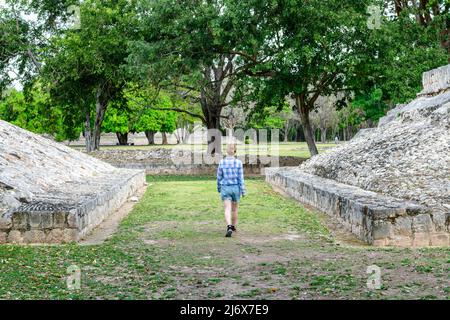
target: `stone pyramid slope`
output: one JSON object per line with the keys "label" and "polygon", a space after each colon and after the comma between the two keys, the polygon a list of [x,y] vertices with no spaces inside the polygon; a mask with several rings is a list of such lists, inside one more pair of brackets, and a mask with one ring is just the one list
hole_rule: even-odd
{"label": "stone pyramid slope", "polygon": [[0,242],[24,242],[28,243],[77,241],[123,203],[133,193],[144,184],[145,178],[144,171],[119,169],[90,156],[0,120]]}
{"label": "stone pyramid slope", "polygon": [[438,211],[450,211],[450,91],[433,97],[419,97],[407,105],[393,110],[381,123],[379,127],[374,129],[364,130],[348,143],[342,145],[327,153],[313,158],[299,167],[302,171],[350,185],[357,186],[364,189],[399,198],[414,201]]}
{"label": "stone pyramid slope", "polygon": [[[294,196],[338,217],[348,229],[367,242],[380,245],[449,245],[450,195],[450,65],[424,73],[423,79],[423,90],[416,99],[405,105],[401,105],[390,111],[386,117],[382,118],[377,128],[362,130],[349,142],[341,145],[302,164],[299,168],[281,171],[273,170],[268,177],[268,181]],[[308,189],[308,192],[289,187],[289,183]],[[349,200],[354,204],[350,209],[342,204]],[[318,199],[328,202],[328,206],[318,203]]]}

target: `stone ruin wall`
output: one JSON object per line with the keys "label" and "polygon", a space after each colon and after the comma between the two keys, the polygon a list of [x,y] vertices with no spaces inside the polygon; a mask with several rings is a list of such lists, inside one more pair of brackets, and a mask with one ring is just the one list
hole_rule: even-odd
{"label": "stone ruin wall", "polygon": [[[147,175],[215,175],[217,171],[217,163],[209,164],[202,160],[202,154],[198,153],[194,154],[191,150],[183,150],[181,155],[177,155],[176,149],[155,148],[150,150],[103,150],[92,152],[91,155],[116,167],[123,168],[145,170]],[[261,160],[258,156],[253,156],[239,157],[243,162],[244,169],[246,176],[251,176],[264,175],[265,168],[275,166],[297,166],[304,162],[306,159],[300,157],[286,156],[280,156],[276,158],[276,164],[272,163],[270,157],[265,157]],[[179,157],[173,161],[173,157]]]}
{"label": "stone ruin wall", "polygon": [[450,88],[450,65],[446,65],[448,66],[443,66],[439,68],[423,73],[422,79],[423,89],[417,96],[426,96],[435,95],[445,91]]}

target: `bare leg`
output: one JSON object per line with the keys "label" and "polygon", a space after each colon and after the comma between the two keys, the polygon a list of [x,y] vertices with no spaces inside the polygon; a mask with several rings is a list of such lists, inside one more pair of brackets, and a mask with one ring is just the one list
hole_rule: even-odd
{"label": "bare leg", "polygon": [[227,225],[231,225],[231,218],[232,204],[231,200],[224,200],[224,206],[225,218]]}
{"label": "bare leg", "polygon": [[231,208],[232,210],[232,225],[236,227],[237,226],[238,218],[238,203],[236,202],[232,202]]}

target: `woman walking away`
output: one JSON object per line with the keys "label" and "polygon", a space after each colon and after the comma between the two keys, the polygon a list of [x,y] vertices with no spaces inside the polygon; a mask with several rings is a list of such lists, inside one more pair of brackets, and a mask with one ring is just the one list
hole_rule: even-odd
{"label": "woman walking away", "polygon": [[225,218],[227,225],[226,237],[231,237],[233,232],[236,232],[236,229],[238,217],[238,205],[241,196],[245,196],[246,191],[245,188],[243,170],[243,165],[241,161],[235,157],[236,153],[236,144],[229,144],[227,147],[227,156],[220,161],[217,172],[217,188],[222,200],[224,204]]}

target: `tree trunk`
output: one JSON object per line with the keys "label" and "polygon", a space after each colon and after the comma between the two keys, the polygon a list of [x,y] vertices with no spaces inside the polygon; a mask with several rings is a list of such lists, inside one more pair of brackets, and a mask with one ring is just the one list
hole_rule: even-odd
{"label": "tree trunk", "polygon": [[118,139],[119,143],[119,145],[123,146],[124,145],[128,145],[128,133],[125,133],[123,134],[119,132],[116,132],[116,135]]}
{"label": "tree trunk", "polygon": [[168,145],[168,141],[166,132],[162,132],[162,144],[164,145]]}
{"label": "tree trunk", "polygon": [[304,98],[297,94],[295,97],[296,102],[296,106],[300,115],[300,118],[305,138],[308,148],[312,157],[318,154],[318,151],[314,139],[314,133],[310,121],[309,115],[310,109],[306,102]]}
{"label": "tree trunk", "polygon": [[203,90],[201,93],[201,102],[202,111],[205,117],[205,122],[207,129],[207,145],[208,143],[207,151],[207,155],[212,157],[216,154],[221,155],[222,153],[222,135],[220,131],[220,116],[222,109],[221,107],[217,107],[208,103],[208,101],[206,98],[206,94]]}
{"label": "tree trunk", "polygon": [[284,130],[284,142],[288,142],[289,129],[290,129],[289,125],[289,121],[288,119],[285,123]]}
{"label": "tree trunk", "polygon": [[207,141],[208,145],[207,152],[207,157],[213,157],[219,159],[222,153],[222,134],[220,130],[220,121],[222,108],[227,105],[228,97],[233,87],[233,77],[228,76],[233,73],[234,67],[234,54],[231,58],[229,55],[219,55],[217,62],[205,67],[203,71],[203,77],[207,84],[200,90],[200,103],[204,117],[204,123],[207,127],[208,131],[207,136]]}
{"label": "tree trunk", "polygon": [[91,129],[90,116],[90,112],[89,108],[86,112],[85,116],[84,131],[85,142],[86,152],[90,153],[91,152],[94,150],[94,146],[92,134]]}
{"label": "tree trunk", "polygon": [[218,155],[222,154],[222,135],[219,128],[220,128],[220,118],[214,119],[216,118],[212,118],[210,122],[207,123],[207,142],[208,146],[207,151],[207,155],[212,156]]}
{"label": "tree trunk", "polygon": [[253,144],[258,144],[259,142],[258,134],[258,130],[256,129],[254,129],[253,132]]}
{"label": "tree trunk", "polygon": [[105,97],[105,93],[104,90],[101,85],[97,90],[96,97],[96,114],[92,136],[93,136],[93,150],[99,150],[100,146],[101,126],[103,121],[107,106],[107,98]]}
{"label": "tree trunk", "polygon": [[154,137],[156,132],[152,131],[145,131],[145,134],[147,138],[149,146],[150,145],[154,145],[155,143]]}
{"label": "tree trunk", "polygon": [[347,139],[350,140],[352,139],[353,135],[353,126],[349,126],[348,128]]}
{"label": "tree trunk", "polygon": [[326,143],[327,132],[327,128],[323,128],[319,130],[321,130],[321,141],[322,143]]}

